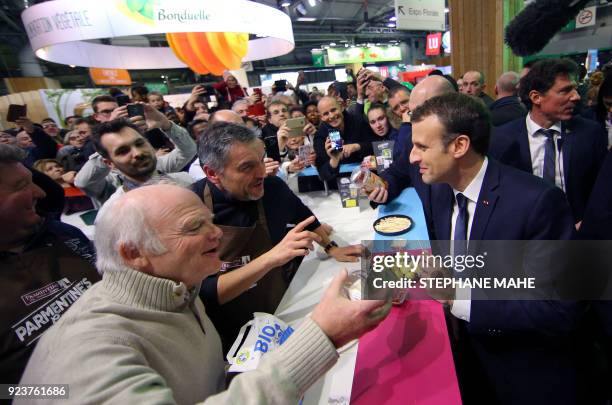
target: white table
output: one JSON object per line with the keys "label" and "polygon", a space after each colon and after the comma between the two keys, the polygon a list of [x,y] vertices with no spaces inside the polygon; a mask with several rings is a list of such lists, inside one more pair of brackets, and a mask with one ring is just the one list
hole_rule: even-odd
{"label": "white table", "polygon": [[[317,248],[317,252],[312,252],[306,256],[278,307],[275,314],[282,320],[291,324],[298,324],[301,319],[308,315],[319,301],[332,279],[341,269],[360,270],[360,263],[339,263],[329,258]],[[377,217],[377,212],[370,207],[368,202],[362,199],[359,206],[354,208],[343,208],[337,190],[326,196],[324,191],[298,194],[302,200],[313,212],[321,222],[325,222],[333,226],[334,231],[331,237],[341,246],[358,243],[372,238],[373,232],[372,224]],[[334,404],[349,403],[357,352],[357,341],[342,350],[339,361],[327,374],[308,390],[304,398],[303,404],[330,404],[330,396],[334,398]]]}

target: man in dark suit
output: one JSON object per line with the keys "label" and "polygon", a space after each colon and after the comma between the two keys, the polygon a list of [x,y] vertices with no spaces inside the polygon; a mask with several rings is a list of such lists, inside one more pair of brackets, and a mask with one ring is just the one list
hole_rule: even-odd
{"label": "man in dark suit", "polygon": [[[572,236],[572,219],[569,207],[561,190],[535,177],[486,158],[490,129],[489,116],[483,104],[465,95],[451,93],[430,99],[412,113],[412,137],[401,159],[381,175],[389,184],[388,189],[377,188],[368,196],[374,202],[385,203],[399,194],[404,187],[413,185],[418,189],[429,184],[429,194],[420,194],[426,211],[430,210],[430,222],[436,238],[440,240],[545,240],[568,239]],[[553,301],[486,301],[474,298],[471,291],[464,291],[456,300],[447,302],[459,329],[467,332],[460,345],[474,352],[487,381],[479,381],[481,388],[471,389],[466,400],[485,400],[491,403],[571,403],[576,397],[575,371],[572,364],[569,340],[575,314],[575,306]],[[482,389],[488,382],[493,389],[489,392]],[[461,382],[461,369],[465,364],[457,364]],[[535,271],[550,272],[547,267]]]}
{"label": "man in dark suit", "polygon": [[497,81],[495,87],[496,100],[489,107],[491,114],[491,122],[493,126],[499,126],[519,118],[524,118],[528,112],[520,102],[517,95],[518,85],[520,79],[518,73],[510,71],[502,74]]}
{"label": "man in dark suit", "polygon": [[492,137],[490,155],[505,163],[542,178],[565,191],[577,226],[583,218],[585,207],[606,152],[605,135],[599,126],[594,122],[572,115],[575,106],[580,100],[573,77],[576,71],[575,62],[563,59],[547,59],[536,63],[520,81],[519,92],[520,98],[530,111],[527,117],[517,119],[494,129]]}

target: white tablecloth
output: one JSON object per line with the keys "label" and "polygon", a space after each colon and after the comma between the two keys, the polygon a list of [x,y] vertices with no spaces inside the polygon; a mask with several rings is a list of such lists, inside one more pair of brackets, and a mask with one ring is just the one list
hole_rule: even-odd
{"label": "white tablecloth", "polygon": [[[360,263],[340,263],[328,258],[318,247],[316,252],[312,252],[305,258],[278,307],[276,314],[281,320],[297,325],[301,319],[308,315],[319,301],[332,278],[343,268],[350,270],[360,270]],[[331,238],[341,246],[360,243],[364,240],[371,240],[373,236],[372,224],[377,216],[376,210],[371,209],[367,201],[360,200],[360,206],[353,208],[343,208],[337,190],[327,196],[324,191],[299,194],[300,198],[313,212],[321,222],[325,222],[335,227]],[[333,404],[349,403],[357,351],[357,341],[342,349],[338,363],[306,393],[303,404],[325,404],[332,403],[330,399],[334,399]]]}

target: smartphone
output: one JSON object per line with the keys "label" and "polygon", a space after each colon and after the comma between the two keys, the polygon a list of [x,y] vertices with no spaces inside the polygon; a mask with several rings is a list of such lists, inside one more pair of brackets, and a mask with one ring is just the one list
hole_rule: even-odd
{"label": "smartphone", "polygon": [[263,102],[259,102],[249,106],[247,110],[247,115],[250,116],[262,116],[266,114],[265,107]]}
{"label": "smartphone", "polygon": [[209,95],[207,94],[202,94],[198,96],[198,101],[203,103],[206,104],[210,103],[211,101],[211,99]]}
{"label": "smartphone", "polygon": [[254,88],[253,90],[253,94],[257,96],[258,99],[257,102],[261,102],[263,94],[261,88]]}
{"label": "smartphone", "polygon": [[343,150],[343,140],[340,135],[339,131],[335,130],[333,130],[329,132],[329,138],[331,142],[332,146],[332,150],[335,152],[339,152]]}
{"label": "smartphone", "polygon": [[309,144],[299,146],[298,153],[299,160],[305,163],[307,162],[310,155],[312,151],[312,146]]}
{"label": "smartphone", "polygon": [[305,117],[298,117],[296,118],[287,119],[285,123],[290,129],[288,135],[290,137],[300,137],[304,136],[303,128],[306,124]]}
{"label": "smartphone", "polygon": [[7,119],[6,117],[7,122],[14,122],[21,117],[26,117],[27,115],[27,105],[24,105],[10,104],[7,113]]}
{"label": "smartphone", "polygon": [[121,106],[128,105],[130,102],[131,101],[128,95],[122,94],[115,97],[115,98],[119,107]]}
{"label": "smartphone", "polygon": [[128,117],[132,117],[139,116],[144,117],[144,106],[141,104],[129,104],[128,103],[127,108]]}
{"label": "smartphone", "polygon": [[274,82],[275,90],[278,92],[285,92],[287,89],[287,81],[285,80],[278,80]]}

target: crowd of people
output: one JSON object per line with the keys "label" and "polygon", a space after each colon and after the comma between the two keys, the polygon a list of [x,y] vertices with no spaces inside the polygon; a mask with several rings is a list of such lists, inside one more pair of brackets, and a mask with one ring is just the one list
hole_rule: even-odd
{"label": "crowd of people", "polygon": [[[391,165],[378,173],[386,183],[366,193],[373,206],[393,201],[407,186],[418,190],[431,240],[509,240],[612,239],[612,197],[608,181],[612,173],[612,70],[609,66],[587,78],[571,60],[549,59],[528,64],[522,72],[505,72],[496,80],[493,97],[486,93],[484,73],[471,70],[456,78],[434,71],[410,89],[369,69],[360,69],[347,83],[333,82],[325,93],[304,90],[304,76],[265,95],[258,89],[249,94],[230,73],[213,85],[195,85],[185,105],[173,109],[160,93],[135,85],[128,95],[115,88],[91,101],[91,117],[67,116],[63,130],[50,117],[35,125],[27,116],[17,119],[15,129],[0,132],[0,215],[3,231],[0,240],[4,316],[0,365],[5,383],[35,384],[57,382],[70,384],[71,402],[216,402],[293,403],[337,361],[337,348],[377,326],[390,310],[387,302],[348,300],[341,292],[346,272],[336,277],[322,299],[280,349],[267,355],[256,371],[242,374],[225,386],[223,357],[254,312],[274,313],[303,259],[316,245],[337,262],[357,262],[362,255],[361,245],[341,246],[333,240],[334,232],[299,197],[305,168],[316,167],[313,183],[334,188],[343,164],[356,163],[372,170],[373,142],[393,141]],[[445,301],[459,382],[465,403],[579,403],[589,384],[578,377],[572,338],[582,308],[539,303],[472,301],[468,298]],[[61,222],[61,215],[98,208],[94,245],[79,230]],[[605,335],[612,336],[611,310],[602,304],[599,318]],[[605,401],[609,394],[599,390],[588,398]]]}

